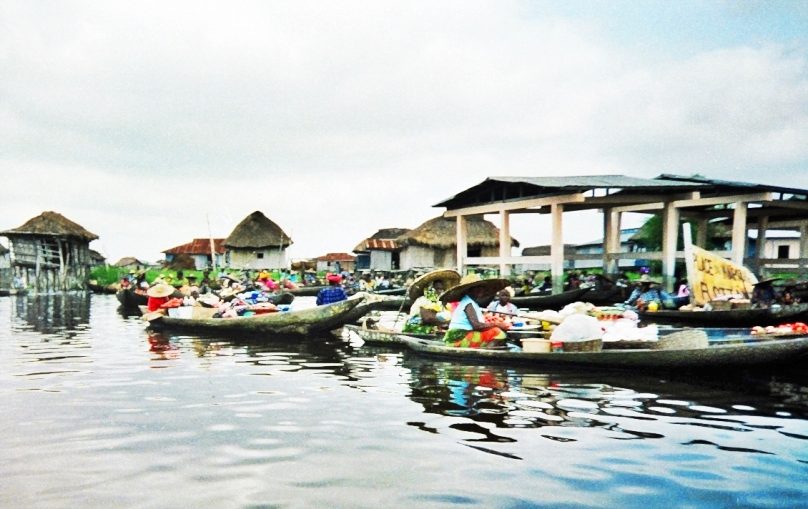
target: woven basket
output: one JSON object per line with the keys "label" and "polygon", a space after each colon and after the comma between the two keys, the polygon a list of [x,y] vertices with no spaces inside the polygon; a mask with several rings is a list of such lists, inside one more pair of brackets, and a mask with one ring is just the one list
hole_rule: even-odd
{"label": "woven basket", "polygon": [[732,302],[725,300],[714,300],[709,302],[713,310],[730,310],[732,307]]}
{"label": "woven basket", "polygon": [[596,352],[602,350],[602,339],[591,339],[593,340],[577,341],[563,341],[563,352]]}
{"label": "woven basket", "polygon": [[658,341],[654,342],[649,346],[653,349],[691,349],[706,348],[708,345],[708,339],[705,331],[698,329],[689,329],[676,332],[660,337]]}

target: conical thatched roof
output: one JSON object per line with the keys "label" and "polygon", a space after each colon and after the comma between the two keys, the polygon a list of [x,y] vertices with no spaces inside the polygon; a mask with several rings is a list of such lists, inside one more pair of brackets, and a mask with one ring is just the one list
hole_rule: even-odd
{"label": "conical thatched roof", "polygon": [[0,234],[7,236],[26,235],[39,235],[60,236],[64,237],[71,236],[86,240],[88,242],[99,238],[98,236],[90,232],[57,212],[47,211],[29,220],[21,226],[17,228],[0,232]]}
{"label": "conical thatched roof", "polygon": [[[427,221],[396,239],[397,243],[402,246],[415,245],[444,249],[456,246],[456,219],[440,216]],[[466,218],[467,232],[467,245],[472,246],[499,246],[499,229],[492,223],[486,220],[481,216],[470,216]],[[518,240],[511,238],[511,245],[515,247],[519,246]]]}
{"label": "conical thatched roof", "polygon": [[225,240],[224,245],[231,248],[262,248],[266,247],[281,248],[285,248],[293,243],[290,237],[274,222],[259,211],[255,211],[249,215],[239,223]]}

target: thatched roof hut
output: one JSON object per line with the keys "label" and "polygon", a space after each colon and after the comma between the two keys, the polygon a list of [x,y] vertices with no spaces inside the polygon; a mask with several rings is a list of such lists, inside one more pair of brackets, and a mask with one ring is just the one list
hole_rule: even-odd
{"label": "thatched roof hut", "polygon": [[224,242],[225,247],[229,248],[244,249],[255,249],[268,247],[284,249],[293,243],[290,237],[274,222],[268,218],[260,211],[255,211],[249,215],[237,225]]}
{"label": "thatched roof hut", "polygon": [[11,258],[10,262],[13,275],[21,278],[26,286],[33,286],[36,291],[43,291],[77,289],[83,287],[89,273],[89,267],[94,265],[93,255],[88,244],[99,237],[76,223],[53,211],[47,211],[25,222],[21,227],[0,232],[9,239]]}
{"label": "thatched roof hut", "polygon": [[0,232],[0,235],[8,236],[31,235],[43,236],[74,237],[84,240],[88,242],[99,238],[98,236],[90,232],[78,224],[68,219],[59,213],[51,211],[47,211],[27,221],[20,227]]}
{"label": "thatched roof hut", "polygon": [[[442,249],[448,249],[456,246],[456,219],[439,216],[425,222],[416,228],[400,236],[396,240],[399,245],[404,246],[414,245]],[[499,247],[499,230],[494,224],[480,216],[469,216],[466,221],[467,225],[467,245],[481,247]],[[519,242],[511,236],[511,247],[519,247]]]}

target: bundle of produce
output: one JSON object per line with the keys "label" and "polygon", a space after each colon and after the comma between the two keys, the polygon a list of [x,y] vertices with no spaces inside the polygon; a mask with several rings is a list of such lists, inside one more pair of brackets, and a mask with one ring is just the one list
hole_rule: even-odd
{"label": "bundle of produce", "polygon": [[794,323],[787,323],[776,326],[770,326],[764,327],[760,326],[756,326],[751,329],[751,334],[760,336],[764,335],[769,336],[780,336],[803,335],[808,334],[808,325],[801,322],[796,322]]}

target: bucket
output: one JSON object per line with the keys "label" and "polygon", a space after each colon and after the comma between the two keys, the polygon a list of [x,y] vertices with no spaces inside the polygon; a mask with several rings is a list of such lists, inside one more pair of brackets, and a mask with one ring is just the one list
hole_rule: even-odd
{"label": "bucket", "polygon": [[538,338],[523,338],[521,342],[522,342],[522,348],[524,352],[543,353],[550,353],[550,347],[551,343],[549,340]]}

